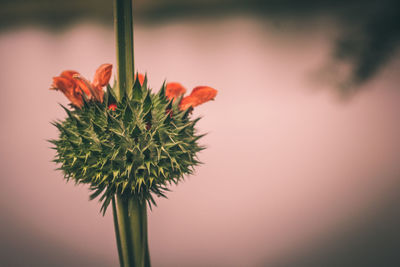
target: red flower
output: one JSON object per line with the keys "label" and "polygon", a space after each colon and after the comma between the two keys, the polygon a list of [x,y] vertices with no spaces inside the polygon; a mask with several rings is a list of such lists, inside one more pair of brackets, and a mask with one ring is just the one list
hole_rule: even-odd
{"label": "red flower", "polygon": [[217,90],[214,89],[210,87],[204,86],[199,86],[194,88],[189,96],[184,97],[181,101],[179,105],[180,110],[185,110],[190,107],[195,107],[199,105],[214,99],[217,94]]}
{"label": "red flower", "polygon": [[93,81],[93,83],[91,83],[81,76],[78,72],[74,71],[64,71],[58,76],[53,78],[53,83],[50,89],[59,90],[70,100],[72,105],[79,108],[83,106],[83,94],[85,94],[88,99],[95,99],[96,101],[103,102],[103,96],[104,94],[103,87],[108,84],[111,76],[112,64],[102,64],[96,71]]}
{"label": "red flower", "polygon": [[167,98],[170,99],[174,99],[174,101],[182,95],[183,95],[186,93],[186,89],[179,83],[176,82],[166,83],[166,89],[165,93]]}
{"label": "red flower", "polygon": [[[217,94],[217,90],[210,87],[204,86],[198,86],[193,89],[190,95],[183,98],[179,104],[179,108],[182,110],[185,110],[191,107],[195,107],[201,104],[214,99]],[[172,82],[171,83],[167,83],[166,88],[166,97],[169,99],[174,99],[174,101],[182,95],[185,94],[186,90],[180,83]],[[167,111],[168,114],[171,111]]]}
{"label": "red flower", "polygon": [[139,73],[138,76],[139,81],[140,85],[143,85],[145,77],[144,75]]}
{"label": "red flower", "polygon": [[110,110],[115,111],[117,107],[117,105],[113,103],[109,105],[108,108]]}

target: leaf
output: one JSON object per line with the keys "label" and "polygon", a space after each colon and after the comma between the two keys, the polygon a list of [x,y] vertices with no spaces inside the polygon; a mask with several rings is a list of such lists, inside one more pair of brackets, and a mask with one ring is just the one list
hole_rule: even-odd
{"label": "leaf", "polygon": [[89,197],[90,200],[92,200],[96,198],[103,192],[104,188],[100,188],[96,189],[94,193],[92,193]]}
{"label": "leaf", "polygon": [[122,181],[122,188],[121,192],[122,194],[125,190],[128,184],[128,181],[124,181],[123,183]]}
{"label": "leaf", "polygon": [[142,133],[140,129],[138,128],[140,127],[135,126],[135,127],[132,132],[132,136],[135,138],[138,138]]}
{"label": "leaf", "polygon": [[141,86],[142,90],[143,91],[147,90],[147,84],[148,80],[147,77],[147,73],[145,73],[145,77],[143,83],[142,84],[142,88]]}
{"label": "leaf", "polygon": [[112,196],[110,196],[108,195],[106,199],[104,201],[100,211],[102,211],[102,215],[104,216],[109,205],[111,200],[112,200]]}
{"label": "leaf", "polygon": [[132,92],[132,99],[140,102],[142,98],[143,93],[142,90],[138,75],[137,73],[135,81],[133,85]]}
{"label": "leaf", "polygon": [[151,98],[150,96],[150,92],[148,92],[144,100],[143,105],[143,113],[146,114],[150,111],[152,104]]}
{"label": "leaf", "polygon": [[110,129],[111,128],[121,128],[120,121],[115,118],[114,118],[112,114],[109,113],[111,112],[107,112],[107,123]]}
{"label": "leaf", "polygon": [[157,95],[158,95],[158,97],[162,100],[166,100],[166,93],[165,95],[166,88],[165,84],[166,82],[164,81],[162,86],[159,91]]}
{"label": "leaf", "polygon": [[150,110],[144,117],[143,119],[146,123],[146,125],[149,124],[153,123],[152,122],[152,115]]}
{"label": "leaf", "polygon": [[117,98],[113,88],[112,89],[108,83],[107,88],[107,99],[106,97],[107,101],[106,104],[107,108],[110,104],[116,104],[117,102]]}
{"label": "leaf", "polygon": [[64,106],[65,105],[59,104],[64,110],[67,114],[69,118],[73,119],[77,119],[76,118],[69,109]]}
{"label": "leaf", "polygon": [[131,124],[132,120],[134,116],[134,115],[133,111],[129,103],[127,103],[127,105],[124,111],[123,120],[125,123],[125,125],[127,125]]}

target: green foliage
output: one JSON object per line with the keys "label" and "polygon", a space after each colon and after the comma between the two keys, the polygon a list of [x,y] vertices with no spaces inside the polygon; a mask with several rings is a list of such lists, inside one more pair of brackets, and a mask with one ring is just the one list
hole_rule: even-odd
{"label": "green foliage", "polygon": [[[179,110],[178,104],[168,100],[165,96],[165,84],[157,94],[151,92],[146,81],[141,87],[137,78],[132,89],[131,99],[128,94],[117,100],[116,87],[112,88],[108,86],[103,103],[85,100],[82,108],[73,110],[63,107],[68,115],[65,120],[52,123],[60,130],[59,139],[49,141],[54,144],[57,152],[54,162],[59,163],[66,179],[73,180],[77,183],[89,184],[92,191],[91,200],[98,197],[102,203],[101,211],[105,212],[113,196],[117,193],[126,198],[134,198],[140,201],[147,201],[150,205],[155,203],[153,195],[165,197],[168,185],[172,183],[177,184],[185,174],[191,174],[198,162],[196,154],[203,148],[196,143],[201,136],[195,134],[194,126],[198,120],[191,120],[187,110],[183,111]],[[110,104],[116,104],[118,108],[114,111],[108,108]]]}

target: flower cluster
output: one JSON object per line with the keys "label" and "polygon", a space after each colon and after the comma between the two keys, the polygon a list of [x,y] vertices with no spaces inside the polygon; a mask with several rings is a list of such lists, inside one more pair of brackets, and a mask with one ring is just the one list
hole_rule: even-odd
{"label": "flower cluster", "polygon": [[[92,82],[88,81],[75,71],[63,71],[60,76],[54,78],[52,88],[63,92],[71,102],[73,110],[65,108],[68,116],[65,120],[54,122],[60,133],[58,139],[51,140],[57,153],[54,161],[60,164],[66,180],[72,179],[77,183],[89,184],[93,193],[91,198],[99,197],[103,203],[102,208],[104,212],[115,194],[155,203],[152,195],[163,196],[168,184],[177,183],[187,174],[191,174],[198,163],[197,153],[204,148],[197,141],[203,136],[196,133],[195,125],[198,119],[190,119],[192,108],[213,99],[218,94],[214,88],[203,86],[194,88],[189,96],[183,96],[187,91],[180,83],[166,83],[158,93],[153,93],[147,85],[147,76],[137,75],[130,93],[118,98],[116,94],[117,87],[112,88],[108,83],[110,79],[112,66],[104,63],[98,69]],[[107,90],[103,91],[103,86],[107,86]]]}
{"label": "flower cluster", "polygon": [[[96,71],[92,84],[88,80],[81,76],[79,72],[70,70],[63,71],[59,76],[53,78],[53,83],[50,89],[61,91],[71,102],[72,105],[76,107],[81,108],[83,104],[83,97],[89,100],[92,99],[102,103],[104,94],[103,88],[108,84],[111,77],[112,69],[112,64],[102,64]],[[208,86],[198,86],[193,89],[190,95],[184,97],[180,100],[179,107],[182,110],[195,107],[201,104],[214,99],[218,91]],[[186,93],[186,89],[180,83],[174,82],[166,83],[166,89],[165,94],[168,99],[173,99],[174,102]],[[138,80],[142,86],[145,78],[144,74],[138,74]],[[114,103],[109,105],[109,109],[114,110],[118,106]]]}

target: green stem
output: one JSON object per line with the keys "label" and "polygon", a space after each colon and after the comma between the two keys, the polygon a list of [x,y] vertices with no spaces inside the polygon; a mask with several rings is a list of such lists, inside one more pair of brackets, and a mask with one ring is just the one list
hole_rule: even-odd
{"label": "green stem", "polygon": [[121,242],[120,233],[117,214],[117,210],[115,200],[115,199],[113,196],[112,202],[113,214],[114,224],[116,239],[117,246],[119,258],[120,264],[120,266],[124,266],[124,261],[123,257],[122,246]]}
{"label": "green stem", "polygon": [[140,202],[139,200],[131,198],[125,198],[117,194],[113,199],[113,205],[112,203],[116,237],[121,267],[150,267],[150,260],[148,247],[147,228],[147,207],[146,202]]}
{"label": "green stem", "polygon": [[[112,201],[115,230],[120,262],[121,267],[150,267],[150,260],[148,247],[147,228],[147,207],[145,201],[141,202],[136,199],[129,198],[125,198],[118,194],[116,194]],[[117,97],[121,100],[125,95],[130,98],[132,97],[132,90],[134,78],[134,55],[133,32],[132,0],[114,0],[114,22],[116,37],[117,61],[117,82],[118,86]]]}
{"label": "green stem", "polygon": [[132,0],[114,0],[114,24],[116,36],[117,62],[117,78],[118,88],[119,88],[117,93],[120,101],[125,94],[130,98],[132,94],[132,89],[134,78],[134,56],[133,33],[133,25],[132,4]]}

